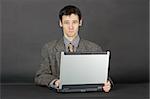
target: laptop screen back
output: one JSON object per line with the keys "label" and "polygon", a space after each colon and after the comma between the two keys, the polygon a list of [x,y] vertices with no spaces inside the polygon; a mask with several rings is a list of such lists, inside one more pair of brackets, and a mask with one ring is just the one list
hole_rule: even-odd
{"label": "laptop screen back", "polygon": [[62,87],[62,85],[72,85],[89,84],[102,84],[106,82],[107,80],[108,74],[109,58],[110,52],[94,53],[73,53],[67,54],[63,52],[61,52],[60,72],[60,79],[61,83],[59,89],[63,88]]}

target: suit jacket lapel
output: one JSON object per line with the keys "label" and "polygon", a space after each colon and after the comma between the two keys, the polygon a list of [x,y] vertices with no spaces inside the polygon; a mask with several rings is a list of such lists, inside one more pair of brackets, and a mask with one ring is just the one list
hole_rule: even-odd
{"label": "suit jacket lapel", "polygon": [[79,44],[76,51],[79,52],[85,52],[86,50],[84,43],[82,39],[80,39]]}
{"label": "suit jacket lapel", "polygon": [[57,69],[58,77],[60,73],[60,64],[61,52],[64,51],[65,53],[65,47],[64,43],[63,38],[57,41],[55,49],[56,49],[56,59],[58,68]]}

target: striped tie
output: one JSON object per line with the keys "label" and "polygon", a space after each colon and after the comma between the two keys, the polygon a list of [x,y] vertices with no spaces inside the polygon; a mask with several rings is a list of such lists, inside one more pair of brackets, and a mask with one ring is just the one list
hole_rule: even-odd
{"label": "striped tie", "polygon": [[70,42],[68,45],[68,52],[74,52],[74,47]]}

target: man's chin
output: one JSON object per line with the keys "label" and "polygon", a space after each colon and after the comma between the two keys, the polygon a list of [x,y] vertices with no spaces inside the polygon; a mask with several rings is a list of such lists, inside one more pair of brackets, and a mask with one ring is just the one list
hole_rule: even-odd
{"label": "man's chin", "polygon": [[76,35],[72,33],[71,35],[71,33],[67,35],[69,36],[67,37],[74,37]]}

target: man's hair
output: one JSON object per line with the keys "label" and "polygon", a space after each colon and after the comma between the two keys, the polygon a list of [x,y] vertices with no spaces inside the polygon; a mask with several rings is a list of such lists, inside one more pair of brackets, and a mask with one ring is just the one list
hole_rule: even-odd
{"label": "man's hair", "polygon": [[67,5],[69,6],[66,6],[60,10],[59,14],[59,18],[62,22],[62,16],[65,15],[69,15],[73,14],[78,15],[79,19],[80,22],[81,18],[81,14],[80,9],[75,6],[71,5]]}

